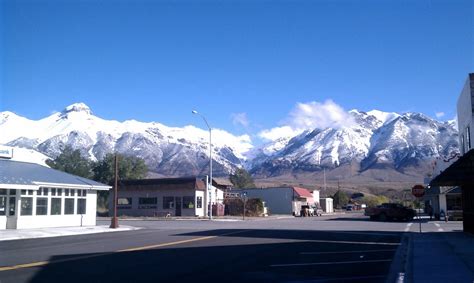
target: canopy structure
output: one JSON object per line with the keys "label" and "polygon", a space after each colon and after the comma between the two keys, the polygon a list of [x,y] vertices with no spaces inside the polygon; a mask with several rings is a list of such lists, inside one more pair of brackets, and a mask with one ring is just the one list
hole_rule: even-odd
{"label": "canopy structure", "polygon": [[474,233],[474,148],[465,154],[430,182],[430,186],[457,186],[461,187],[462,194],[463,216],[463,223],[464,231],[467,232]]}

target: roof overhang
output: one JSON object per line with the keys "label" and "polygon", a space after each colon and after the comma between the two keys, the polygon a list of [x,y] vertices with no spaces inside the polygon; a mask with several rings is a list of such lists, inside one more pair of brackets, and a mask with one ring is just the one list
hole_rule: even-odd
{"label": "roof overhang", "polygon": [[6,189],[23,190],[38,190],[39,188],[39,186],[38,185],[22,184],[0,184],[0,189]]}
{"label": "roof overhang", "polygon": [[39,182],[32,182],[34,183],[39,187],[59,188],[74,189],[87,189],[92,190],[107,191],[111,189],[113,187],[109,186],[97,186],[86,184],[83,185],[73,184],[55,183]]}
{"label": "roof overhang", "polygon": [[455,162],[430,182],[430,186],[469,186],[474,185],[474,148],[461,157]]}

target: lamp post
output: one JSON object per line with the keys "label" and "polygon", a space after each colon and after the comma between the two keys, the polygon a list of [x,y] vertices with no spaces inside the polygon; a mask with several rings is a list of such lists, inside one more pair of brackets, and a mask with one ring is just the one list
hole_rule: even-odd
{"label": "lamp post", "polygon": [[210,150],[209,163],[209,172],[210,170],[209,177],[208,188],[209,202],[208,206],[209,212],[209,219],[212,220],[212,170],[212,130],[206,118],[196,110],[193,110],[192,113],[201,116],[208,128],[209,132],[209,144]]}

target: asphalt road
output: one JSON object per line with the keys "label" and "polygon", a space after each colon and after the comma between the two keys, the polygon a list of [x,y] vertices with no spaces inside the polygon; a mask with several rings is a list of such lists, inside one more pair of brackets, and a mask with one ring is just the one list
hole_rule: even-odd
{"label": "asphalt road", "polygon": [[[136,231],[0,242],[0,283],[13,282],[203,282],[309,282],[384,282],[396,263],[395,256],[400,247],[404,233],[417,231],[417,224],[398,222],[371,222],[357,213],[333,217],[274,219],[264,219],[245,221],[122,221],[123,224],[144,228]],[[441,223],[423,223],[423,229],[431,232],[455,230],[458,226]]]}

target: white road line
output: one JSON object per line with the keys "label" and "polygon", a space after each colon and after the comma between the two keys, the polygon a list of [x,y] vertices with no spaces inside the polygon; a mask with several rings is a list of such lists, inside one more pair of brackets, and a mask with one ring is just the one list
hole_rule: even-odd
{"label": "white road line", "polygon": [[343,241],[325,240],[311,240],[306,242],[323,243],[328,243],[345,244],[349,244],[368,245],[382,245],[395,246],[399,246],[402,244],[400,243],[396,243],[378,242],[370,242],[352,241]]}
{"label": "white road line", "polygon": [[368,250],[350,251],[343,251],[325,252],[300,252],[301,255],[307,255],[332,254],[336,254],[355,253],[364,253],[383,252],[393,252],[397,250],[395,249],[387,249],[383,250]]}
{"label": "white road line", "polygon": [[406,228],[405,228],[404,232],[408,232],[413,224],[414,223],[408,223]]}
{"label": "white road line", "polygon": [[438,231],[439,232],[444,232],[444,229],[443,228],[439,228]]}
{"label": "white road line", "polygon": [[434,223],[435,226],[439,228],[440,226],[440,224],[436,223]]}
{"label": "white road line", "polygon": [[310,263],[306,263],[286,264],[280,264],[270,265],[270,267],[288,267],[307,266],[326,265],[334,265],[353,264],[372,263],[389,262],[393,261],[391,260],[393,259],[386,259],[382,260],[373,260],[357,261],[353,261],[333,262],[326,262]]}

